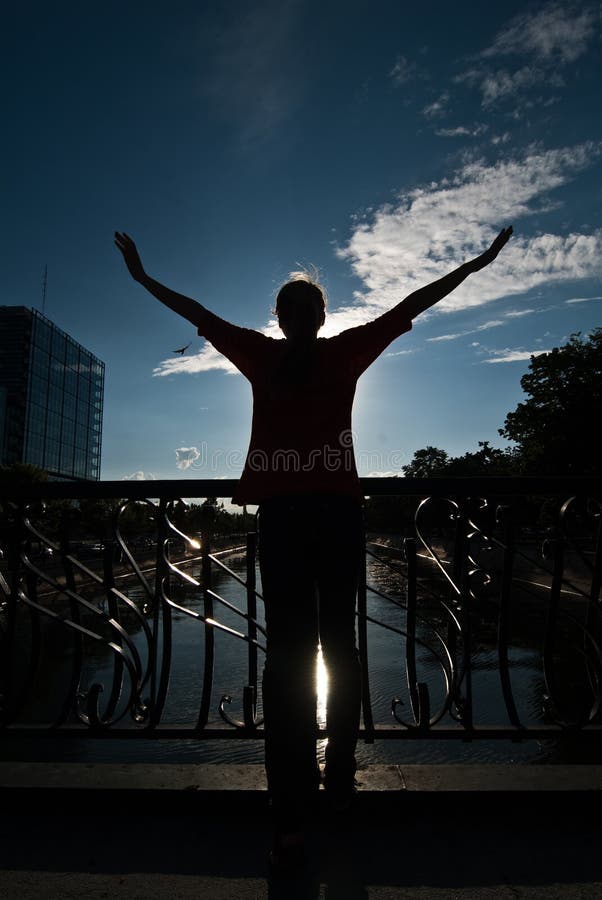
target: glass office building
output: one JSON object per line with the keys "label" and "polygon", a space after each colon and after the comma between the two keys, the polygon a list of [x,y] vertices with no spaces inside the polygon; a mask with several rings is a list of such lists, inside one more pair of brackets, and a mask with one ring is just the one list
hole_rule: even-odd
{"label": "glass office building", "polygon": [[53,479],[98,480],[100,476],[104,379],[104,364],[36,310],[15,306],[0,306],[0,462],[9,465],[17,462],[30,463],[46,470]]}

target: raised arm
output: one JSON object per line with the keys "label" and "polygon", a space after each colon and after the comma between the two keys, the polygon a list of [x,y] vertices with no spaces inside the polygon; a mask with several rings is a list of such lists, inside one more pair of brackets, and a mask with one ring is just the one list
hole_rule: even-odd
{"label": "raised arm", "polygon": [[257,331],[235,325],[212,312],[196,301],[169,289],[146,274],[134,242],[127,234],[115,232],[115,244],[122,254],[131,276],[165,305],[192,323],[197,329],[199,335],[208,340],[216,350],[225,356],[251,381],[265,355],[266,346],[272,339]]}
{"label": "raised arm", "polygon": [[410,294],[394,308],[404,313],[408,317],[413,319],[449,294],[471,274],[489,265],[497,256],[509,239],[513,232],[512,226],[500,232],[491,245],[483,254],[465,263],[444,277]]}
{"label": "raised arm", "polygon": [[202,325],[203,321],[207,316],[208,312],[201,304],[192,299],[173,291],[149,276],[144,269],[134,241],[125,233],[115,232],[114,243],[121,252],[127,267],[132,277],[165,305],[189,321],[198,328]]}

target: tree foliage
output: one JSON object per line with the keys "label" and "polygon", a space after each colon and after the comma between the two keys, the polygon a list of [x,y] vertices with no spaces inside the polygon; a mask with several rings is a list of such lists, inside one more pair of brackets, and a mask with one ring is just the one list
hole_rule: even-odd
{"label": "tree foliage", "polygon": [[481,476],[500,476],[517,474],[518,468],[518,461],[516,452],[511,449],[503,449],[492,447],[488,441],[478,441],[478,451],[469,452],[457,457],[450,458],[446,464],[442,474],[452,477]]}
{"label": "tree foliage", "polygon": [[596,475],[600,473],[600,453],[596,434],[602,411],[602,328],[597,328],[585,339],[578,332],[571,335],[568,343],[549,352],[531,358],[529,370],[521,379],[521,387],[529,397],[506,416],[504,427],[498,431],[505,438],[516,443],[522,474],[563,475]]}
{"label": "tree foliage", "polygon": [[34,465],[27,463],[14,463],[10,465],[0,465],[0,487],[4,486],[9,487],[26,487],[37,484],[47,482],[48,476],[46,471]]}
{"label": "tree foliage", "polygon": [[402,467],[405,477],[418,477],[423,478],[442,476],[457,477],[491,475],[504,475],[517,474],[517,462],[515,450],[492,447],[488,441],[478,441],[478,451],[469,452],[457,457],[450,457],[444,450],[431,446],[416,451],[410,463]]}
{"label": "tree foliage", "polygon": [[402,467],[404,475],[407,477],[423,478],[437,476],[445,473],[445,468],[449,461],[449,456],[445,451],[433,446],[429,445],[427,447],[416,451],[410,463]]}

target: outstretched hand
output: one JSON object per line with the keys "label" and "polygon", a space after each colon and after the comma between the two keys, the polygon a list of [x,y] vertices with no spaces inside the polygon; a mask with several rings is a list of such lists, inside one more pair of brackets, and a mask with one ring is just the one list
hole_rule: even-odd
{"label": "outstretched hand", "polygon": [[131,275],[136,281],[140,281],[146,275],[134,241],[125,233],[115,232],[114,242],[116,246],[121,252],[127,267]]}
{"label": "outstretched hand", "polygon": [[501,230],[489,248],[482,254],[474,260],[475,270],[480,269],[490,264],[498,255],[510,238],[513,232],[512,226]]}

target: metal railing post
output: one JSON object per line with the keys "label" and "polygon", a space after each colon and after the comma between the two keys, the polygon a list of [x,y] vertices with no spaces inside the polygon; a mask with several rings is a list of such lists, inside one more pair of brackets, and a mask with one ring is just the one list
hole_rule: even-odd
{"label": "metal railing post", "polygon": [[359,570],[357,603],[358,611],[357,615],[358,629],[358,647],[361,669],[362,710],[365,732],[365,743],[374,743],[374,723],[370,692],[368,654],[367,619],[367,590],[366,581],[367,571],[365,537],[365,531],[363,537],[363,545]]}
{"label": "metal railing post", "polygon": [[257,629],[256,625],[257,611],[256,582],[256,566],[257,532],[248,532],[246,539],[246,603],[248,619],[248,682],[243,691],[243,719],[245,727],[250,728],[255,727],[255,722],[257,699],[258,675],[257,654]]}

